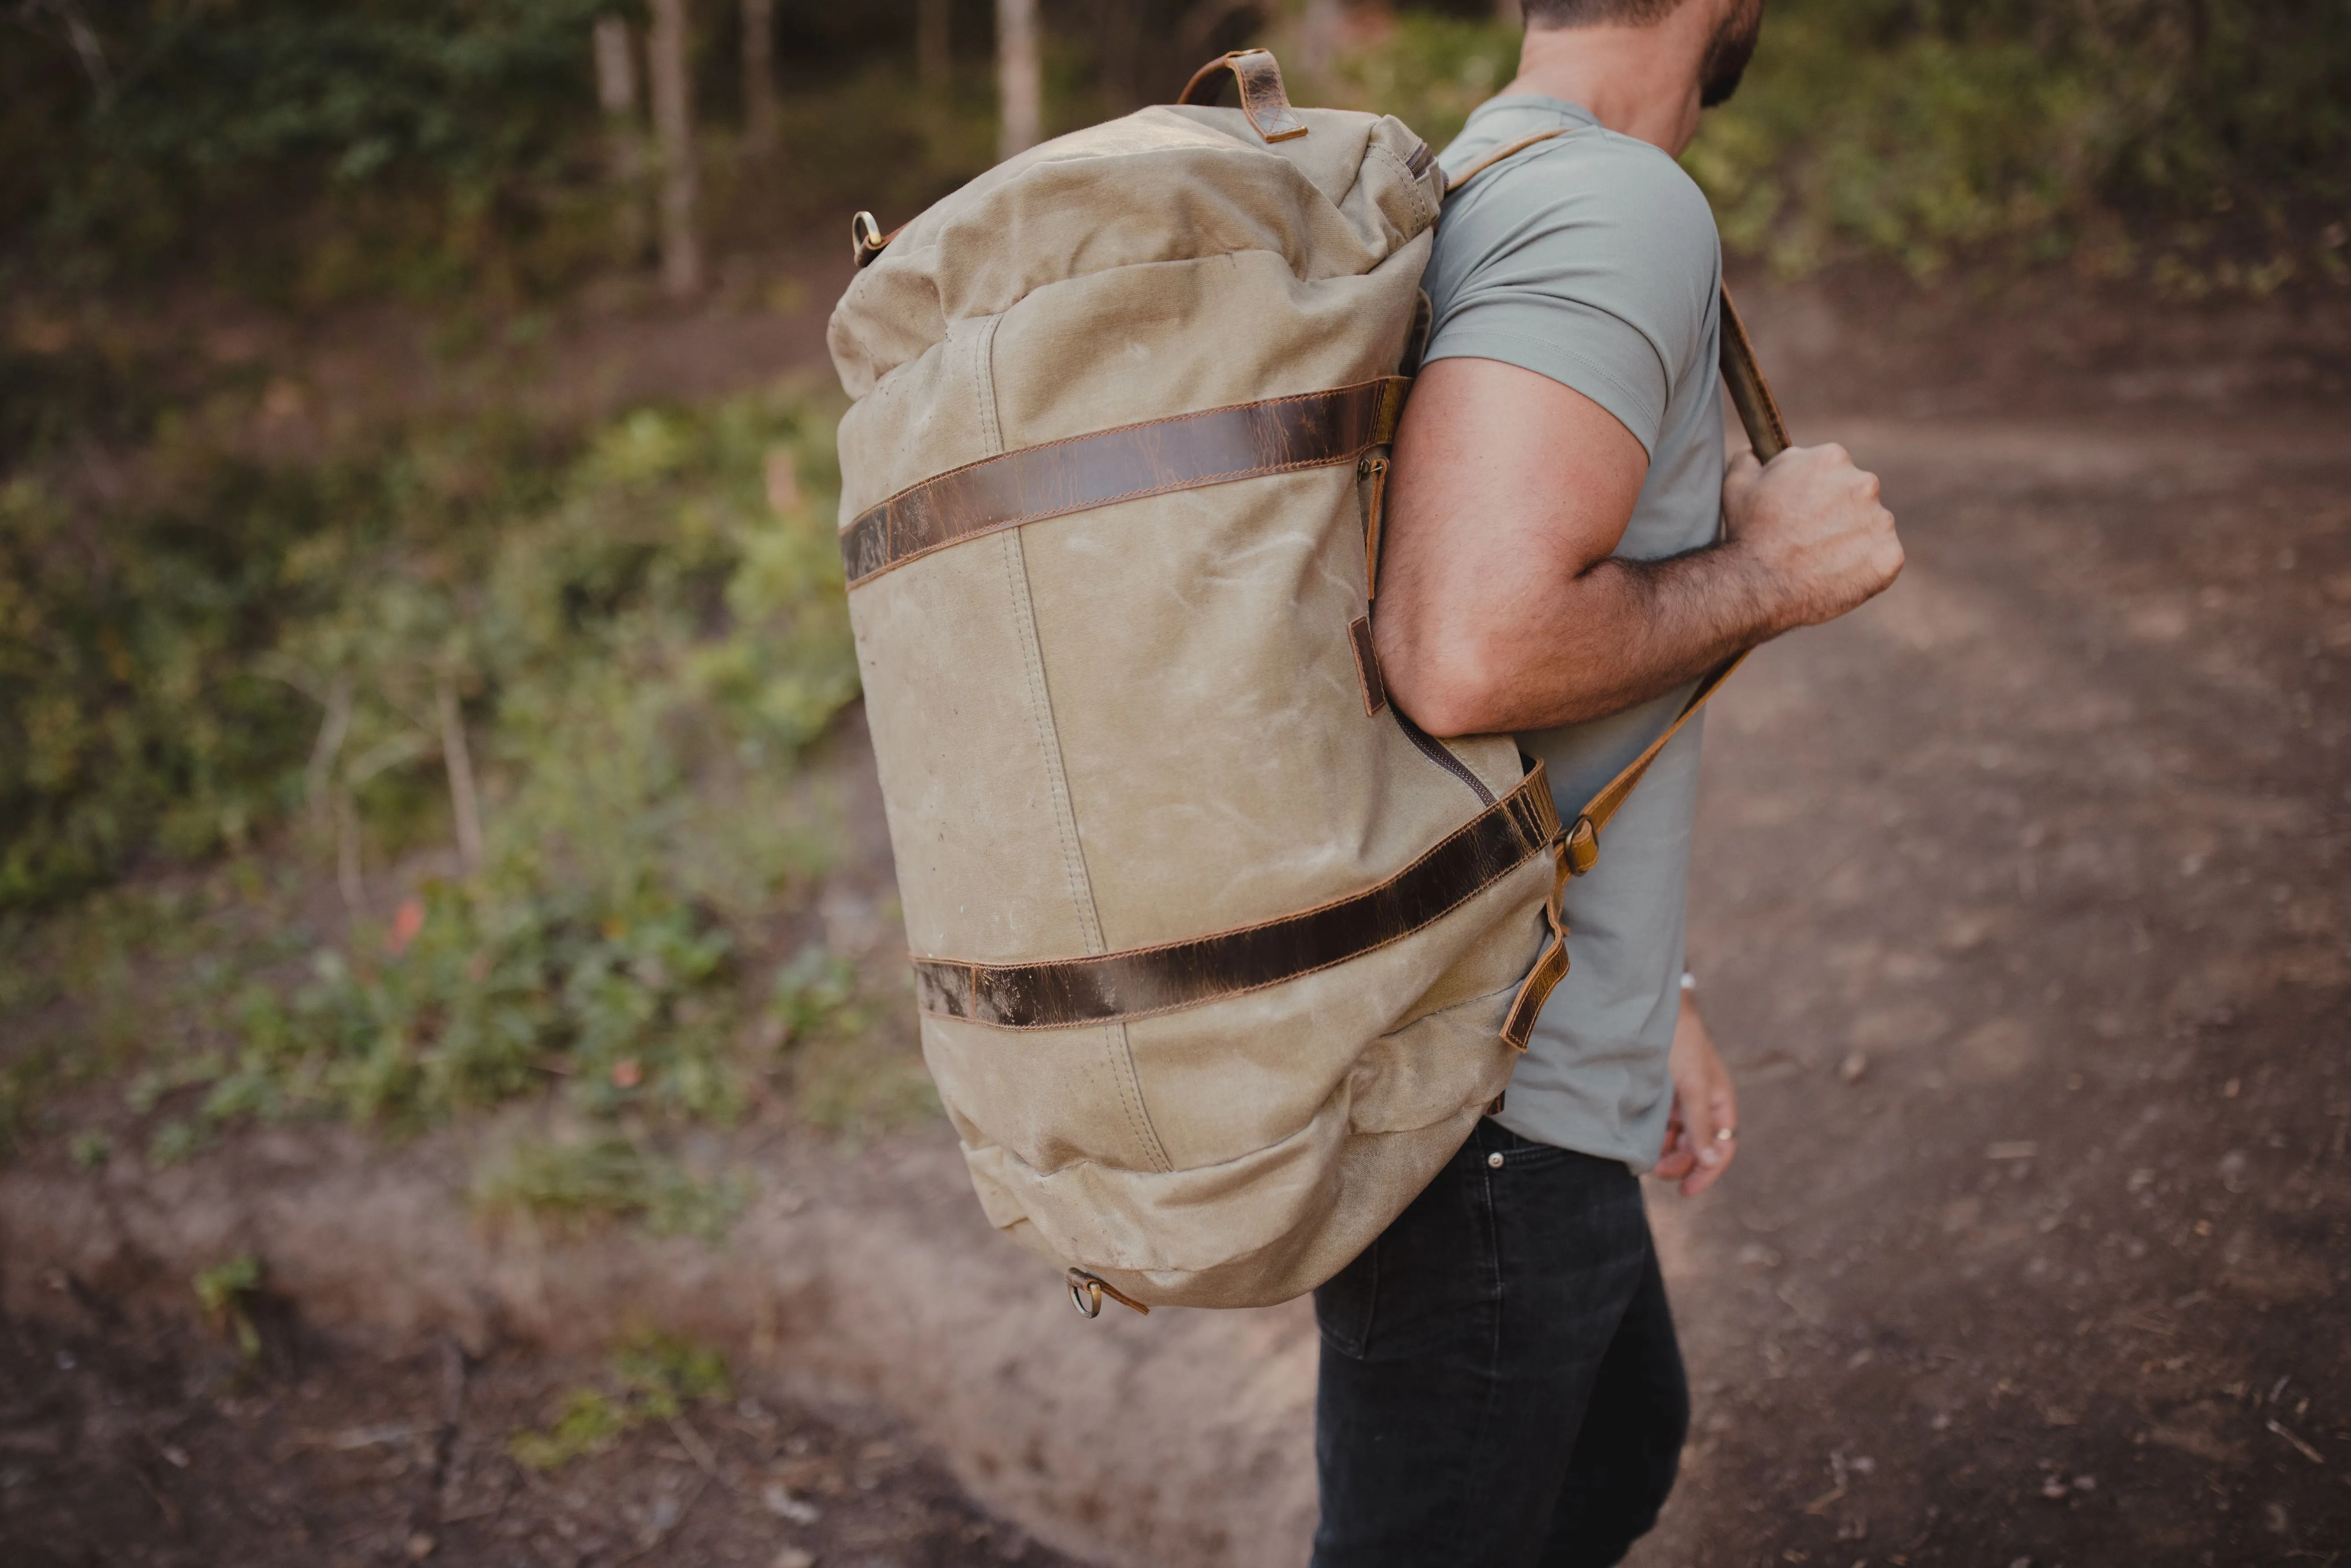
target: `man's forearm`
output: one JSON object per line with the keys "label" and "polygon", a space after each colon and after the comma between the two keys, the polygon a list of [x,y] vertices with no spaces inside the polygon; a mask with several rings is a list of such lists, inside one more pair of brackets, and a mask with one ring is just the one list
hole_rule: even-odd
{"label": "man's forearm", "polygon": [[1514,732],[1590,721],[1637,706],[1690,682],[1732,655],[1782,631],[1766,581],[1744,551],[1727,542],[1654,562],[1608,557],[1561,584],[1530,581],[1513,607],[1520,613],[1491,616],[1479,627],[1430,628],[1402,624],[1381,650],[1394,695],[1408,715],[1434,735]]}

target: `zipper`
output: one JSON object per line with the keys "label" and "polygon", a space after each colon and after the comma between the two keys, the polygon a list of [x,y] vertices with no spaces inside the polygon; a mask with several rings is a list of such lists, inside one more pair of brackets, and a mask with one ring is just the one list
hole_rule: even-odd
{"label": "zipper", "polygon": [[1421,752],[1468,786],[1486,808],[1496,804],[1496,796],[1472,770],[1438,740],[1419,728],[1391,701],[1387,706],[1403,733]]}

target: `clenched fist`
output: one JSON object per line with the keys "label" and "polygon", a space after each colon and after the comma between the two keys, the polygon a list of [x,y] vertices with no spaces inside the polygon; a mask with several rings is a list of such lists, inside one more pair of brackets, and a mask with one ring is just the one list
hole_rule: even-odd
{"label": "clenched fist", "polygon": [[1891,513],[1881,504],[1878,476],[1858,468],[1842,445],[1788,448],[1766,465],[1744,451],[1730,461],[1723,481],[1724,550],[1740,557],[1750,569],[1772,633],[1838,618],[1887,588],[1900,572],[1906,559]]}

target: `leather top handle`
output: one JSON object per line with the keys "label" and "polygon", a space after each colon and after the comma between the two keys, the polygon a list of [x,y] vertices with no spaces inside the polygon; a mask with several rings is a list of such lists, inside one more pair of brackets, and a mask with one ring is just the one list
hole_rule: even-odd
{"label": "leather top handle", "polygon": [[1199,106],[1212,105],[1222,86],[1222,77],[1228,72],[1238,86],[1242,112],[1266,142],[1277,142],[1308,135],[1309,127],[1287,98],[1278,62],[1269,50],[1255,48],[1231,52],[1201,67],[1176,99],[1177,104]]}

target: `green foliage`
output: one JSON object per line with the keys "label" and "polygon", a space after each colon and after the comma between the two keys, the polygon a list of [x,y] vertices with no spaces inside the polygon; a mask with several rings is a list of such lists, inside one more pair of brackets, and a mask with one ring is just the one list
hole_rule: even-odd
{"label": "green foliage", "polygon": [[508,1443],[509,1455],[528,1469],[544,1472],[609,1449],[633,1424],[627,1410],[602,1391],[585,1387],[569,1390],[553,1422],[544,1428],[525,1430],[513,1435]]}
{"label": "green foliage", "polygon": [[[570,444],[491,417],[411,432],[361,458],[282,471],[204,455],[161,517],[134,507],[86,521],[35,491],[57,539],[102,538],[122,560],[91,570],[69,549],[23,549],[34,571],[9,580],[30,635],[0,648],[27,700],[0,709],[19,744],[0,747],[0,862],[20,911],[145,856],[199,854],[267,832],[325,877],[338,863],[361,883],[422,851],[444,857],[382,926],[364,918],[325,945],[295,915],[300,883],[273,892],[246,858],[229,862],[215,894],[123,894],[0,936],[0,990],[34,1013],[83,998],[72,1051],[91,1061],[91,1013],[120,1005],[128,1054],[149,1059],[128,1095],[141,1113],[193,1087],[203,1092],[149,1140],[158,1163],[190,1157],[222,1121],[331,1113],[408,1126],[559,1081],[580,1111],[729,1119],[771,1061],[758,936],[786,889],[805,884],[831,855],[824,808],[793,785],[797,757],[858,690],[830,512],[834,478],[828,405],[782,391],[691,410],[641,409]],[[628,1208],[677,1229],[723,1226],[725,1203],[660,1185]],[[0,1075],[0,1136],[20,1125],[54,1056],[26,1049]],[[844,1006],[840,970],[822,957],[780,995],[786,1010],[815,1021]],[[449,854],[458,737],[483,821],[478,865]],[[142,999],[129,979],[171,956],[180,977]],[[159,1040],[137,1040],[142,1003],[173,1020]],[[171,557],[167,542],[186,533],[207,543]],[[252,721],[253,693],[267,696],[272,724]]]}
{"label": "green foliage", "polygon": [[608,1134],[569,1142],[520,1140],[485,1166],[471,1186],[474,1207],[486,1216],[508,1218],[529,1216],[574,1231],[598,1220],[635,1219],[655,1233],[692,1235],[714,1241],[722,1238],[750,1195],[740,1179],[702,1181],[624,1136]]}
{"label": "green foliage", "polygon": [[[2221,6],[2197,0],[2116,0],[2058,8],[2017,1],[1967,6],[1917,0],[1773,0],[1758,55],[1737,97],[1707,117],[1684,162],[1714,202],[1727,249],[1799,273],[1849,255],[1889,255],[1921,274],[1966,259],[2032,263],[2068,259],[2096,276],[2137,276],[2192,292],[2217,285],[2264,292],[2296,276],[2351,280],[2341,235],[2351,196],[2351,5],[2271,0]],[[1516,72],[1516,28],[1406,13],[1384,37],[1343,57],[1332,82],[1306,83],[1301,97],[1397,114],[1440,147],[1456,135],[1468,112]]]}
{"label": "green foliage", "polygon": [[257,1258],[246,1253],[211,1266],[198,1272],[192,1282],[204,1313],[215,1329],[231,1338],[247,1360],[257,1358],[261,1346],[258,1332],[250,1315],[249,1304],[263,1284],[263,1269]]}
{"label": "green foliage", "polygon": [[675,1420],[694,1403],[731,1398],[731,1381],[723,1353],[674,1336],[646,1333],[625,1343],[611,1358],[604,1387],[582,1386],[567,1392],[554,1419],[545,1427],[519,1431],[509,1439],[508,1453],[528,1469],[544,1472],[608,1449],[628,1431],[649,1422]]}
{"label": "green foliage", "polygon": [[1518,26],[1413,11],[1397,16],[1393,31],[1375,42],[1343,56],[1330,81],[1301,78],[1301,101],[1395,114],[1439,150],[1456,137],[1471,111],[1511,79],[1517,71],[1521,31]]}
{"label": "green foliage", "polygon": [[1708,118],[1686,161],[1721,214],[1726,245],[1796,272],[1855,249],[1891,254],[1921,273],[1969,257],[2045,261],[2069,257],[2092,274],[2155,276],[2188,267],[2262,292],[2298,272],[2341,277],[2326,231],[2351,197],[2351,6],[2291,5],[2276,0],[2213,7],[2197,0],[2111,0],[2086,6],[1913,5],[1909,0],[1802,0],[1771,8],[1763,46],[1738,98]]}
{"label": "green foliage", "polygon": [[41,26],[40,7],[26,7],[0,59],[0,156],[16,168],[0,185],[0,223],[84,273],[102,276],[167,259],[225,217],[262,225],[284,240],[309,216],[327,220],[312,244],[223,246],[217,255],[256,283],[316,290],[332,277],[411,291],[455,277],[477,285],[531,236],[597,201],[581,140],[595,120],[587,35],[602,0],[349,0],[327,6],[289,0],[89,0],[47,9],[84,28]]}

